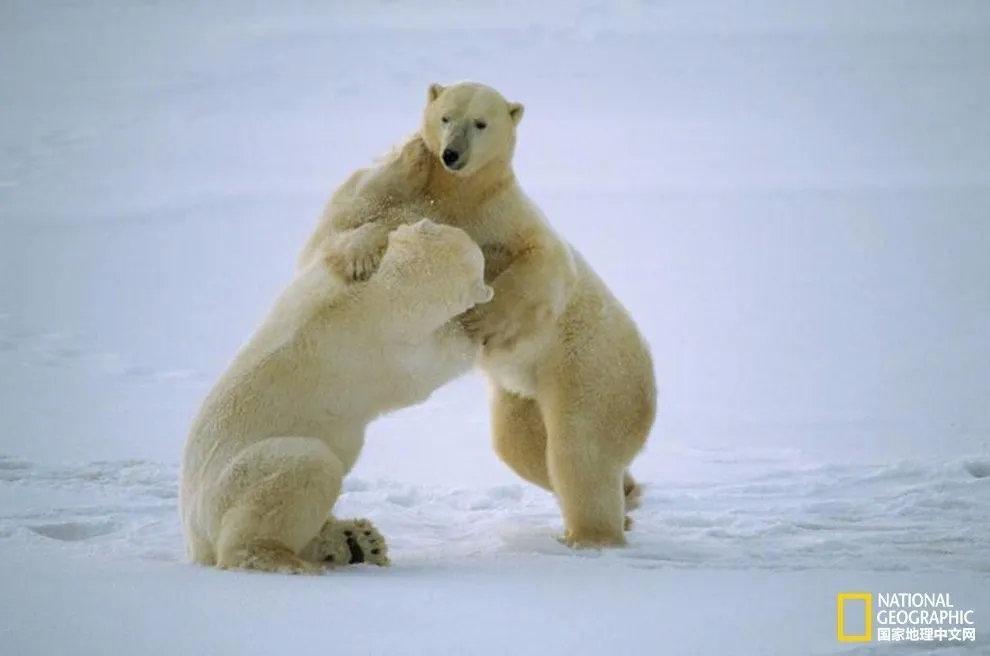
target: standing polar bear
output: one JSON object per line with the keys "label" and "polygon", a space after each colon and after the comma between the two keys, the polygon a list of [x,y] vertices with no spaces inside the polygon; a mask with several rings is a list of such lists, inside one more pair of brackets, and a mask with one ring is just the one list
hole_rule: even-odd
{"label": "standing polar bear", "polygon": [[367,520],[339,521],[329,515],[343,482],[363,446],[365,426],[379,414],[425,400],[437,387],[470,369],[478,350],[454,318],[476,304],[490,301],[493,292],[483,281],[483,254],[463,231],[424,220],[412,226],[402,226],[388,236],[387,248],[376,274],[366,282],[347,282],[326,261],[317,258],[304,268],[277,301],[268,318],[238,355],[204,402],[187,441],[183,456],[180,505],[189,554],[195,562],[222,567],[298,573],[317,572],[325,565],[359,562],[388,563],[385,542]]}
{"label": "standing polar bear", "polygon": [[479,364],[490,380],[493,440],[496,452],[520,476],[555,493],[565,522],[564,541],[573,546],[623,545],[626,510],[634,505],[639,491],[626,469],[650,433],[655,414],[656,390],[650,353],[631,318],[581,256],[556,234],[517,183],[511,163],[523,105],[506,101],[496,90],[473,82],[447,86],[430,86],[421,129],[376,167],[358,171],[335,192],[300,258],[300,267],[326,256],[329,243],[339,246],[329,261],[343,275],[363,280],[377,268],[390,229],[417,213],[466,231],[485,253],[485,280],[495,288],[494,300],[467,313],[461,321],[482,349]]}

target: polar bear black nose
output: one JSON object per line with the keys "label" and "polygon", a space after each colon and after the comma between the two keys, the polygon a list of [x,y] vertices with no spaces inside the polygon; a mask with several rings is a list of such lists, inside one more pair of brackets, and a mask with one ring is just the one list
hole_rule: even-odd
{"label": "polar bear black nose", "polygon": [[443,151],[442,155],[442,159],[445,165],[449,166],[453,164],[458,160],[459,156],[458,152],[449,148],[448,148]]}

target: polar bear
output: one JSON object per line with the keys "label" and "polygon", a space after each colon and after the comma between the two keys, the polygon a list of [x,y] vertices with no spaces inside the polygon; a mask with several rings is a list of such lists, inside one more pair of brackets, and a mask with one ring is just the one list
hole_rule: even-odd
{"label": "polar bear", "polygon": [[493,442],[497,454],[520,476],[555,493],[566,525],[562,541],[574,547],[623,545],[627,510],[634,507],[640,491],[626,469],[646,441],[656,414],[656,390],[651,355],[633,320],[584,259],[557,234],[519,186],[512,168],[517,126],[523,115],[523,105],[507,101],[491,87],[469,82],[448,86],[430,85],[420,130],[375,167],[357,172],[335,192],[300,257],[300,267],[325,256],[328,244],[343,244],[330,263],[344,275],[362,279],[375,270],[390,229],[413,211],[466,231],[486,254],[485,280],[496,290],[493,301],[468,311],[461,321],[483,350],[479,362],[490,381]]}
{"label": "polar bear", "polygon": [[470,369],[478,349],[453,317],[492,298],[492,289],[483,282],[484,261],[481,251],[463,231],[424,220],[392,231],[378,271],[365,282],[349,282],[319,258],[299,272],[250,341],[242,349],[206,399],[188,437],[183,456],[180,507],[190,557],[196,562],[222,567],[301,573],[317,572],[326,565],[368,561],[382,565],[388,562],[385,542],[367,520],[339,521],[329,515],[346,476],[362,449],[366,424],[382,413],[425,400],[437,387]]}

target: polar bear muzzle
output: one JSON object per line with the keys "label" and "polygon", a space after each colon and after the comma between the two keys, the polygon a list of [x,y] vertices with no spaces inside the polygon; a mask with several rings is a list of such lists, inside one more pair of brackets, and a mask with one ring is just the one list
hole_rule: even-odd
{"label": "polar bear muzzle", "polygon": [[453,129],[448,132],[448,138],[441,151],[441,159],[445,167],[452,171],[457,171],[462,169],[467,165],[468,161],[469,141],[466,126],[462,125]]}

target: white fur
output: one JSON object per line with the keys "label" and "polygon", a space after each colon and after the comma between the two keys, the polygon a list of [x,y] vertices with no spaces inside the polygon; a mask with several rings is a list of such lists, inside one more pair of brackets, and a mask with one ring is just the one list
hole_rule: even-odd
{"label": "white fur", "polygon": [[379,269],[367,282],[346,283],[324,259],[315,260],[300,271],[251,340],[245,345],[206,399],[189,436],[184,453],[180,505],[190,556],[200,563],[285,571],[311,570],[300,554],[325,528],[344,475],[353,467],[363,445],[365,425],[382,413],[425,400],[438,387],[470,368],[477,350],[458,324],[448,321],[492,294],[483,281],[483,258],[479,249],[463,231],[422,221],[393,231]]}
{"label": "white fur", "polygon": [[[565,525],[565,541],[575,546],[623,545],[627,510],[635,506],[639,491],[627,468],[648,437],[656,413],[656,388],[650,351],[630,316],[586,261],[560,237],[520,187],[511,165],[523,108],[486,85],[464,82],[448,86],[430,86],[420,130],[375,167],[356,173],[335,192],[299,260],[303,265],[324,254],[329,244],[344,243],[334,259],[336,269],[359,279],[373,270],[387,230],[418,213],[428,214],[434,221],[464,229],[478,244],[486,256],[486,279],[496,291],[492,302],[474,308],[459,320],[482,349],[479,365],[491,382],[493,444],[498,455],[523,478],[554,492],[560,503]],[[459,154],[454,164],[443,159],[448,149]],[[602,217],[602,231],[610,232],[612,217]]]}

